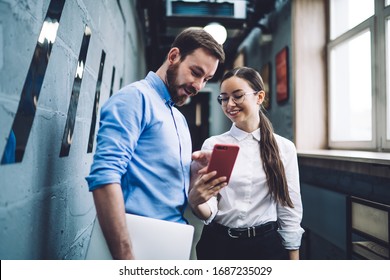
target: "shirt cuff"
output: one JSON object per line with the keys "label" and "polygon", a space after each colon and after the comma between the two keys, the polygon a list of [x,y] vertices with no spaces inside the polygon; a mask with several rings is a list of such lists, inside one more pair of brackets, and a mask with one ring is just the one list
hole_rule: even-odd
{"label": "shirt cuff", "polygon": [[210,209],[211,213],[210,217],[207,219],[203,221],[205,225],[207,225],[211,223],[214,219],[218,211],[217,206],[217,198],[215,197],[213,197],[206,202]]}
{"label": "shirt cuff", "polygon": [[104,185],[109,184],[116,183],[121,184],[121,179],[119,175],[104,176],[100,176],[97,174],[91,174],[85,178],[87,182],[89,187],[89,191],[91,191],[91,192],[98,188],[99,188]]}
{"label": "shirt cuff", "polygon": [[290,230],[278,229],[278,233],[279,233],[282,239],[282,243],[286,250],[295,250],[300,249],[302,236],[305,231],[301,227],[297,230]]}

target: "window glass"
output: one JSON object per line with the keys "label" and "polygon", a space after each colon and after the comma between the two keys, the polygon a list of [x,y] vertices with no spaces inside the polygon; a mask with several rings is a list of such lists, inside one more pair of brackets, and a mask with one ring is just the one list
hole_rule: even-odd
{"label": "window glass", "polygon": [[368,30],[348,40],[343,43],[338,45],[331,50],[330,73],[331,77],[330,89],[331,93],[330,104],[331,113],[330,128],[330,141],[368,141],[372,139],[372,107],[371,64],[371,32]]}
{"label": "window glass", "polygon": [[357,25],[373,15],[374,13],[374,0],[358,0],[360,1],[352,0],[331,0],[330,4],[331,14],[331,39],[333,39]]}

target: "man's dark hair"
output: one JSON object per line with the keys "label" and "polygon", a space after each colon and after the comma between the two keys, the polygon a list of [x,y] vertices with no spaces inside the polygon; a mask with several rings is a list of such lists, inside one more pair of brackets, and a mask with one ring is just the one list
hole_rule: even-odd
{"label": "man's dark hair", "polygon": [[197,48],[202,48],[218,59],[220,63],[223,63],[225,59],[225,54],[222,46],[207,32],[200,28],[187,28],[177,35],[172,45],[171,44],[171,48],[177,47],[180,51],[182,62],[186,56],[194,52]]}

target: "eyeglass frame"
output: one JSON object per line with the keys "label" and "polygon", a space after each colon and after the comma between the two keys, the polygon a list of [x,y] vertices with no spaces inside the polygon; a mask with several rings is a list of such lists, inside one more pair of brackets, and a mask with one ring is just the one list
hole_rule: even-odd
{"label": "eyeglass frame", "polygon": [[251,94],[255,94],[259,92],[260,91],[255,91],[253,92],[247,92],[242,94],[239,98],[242,98],[242,101],[240,102],[238,102],[234,96],[235,95],[229,96],[226,98],[222,98],[221,95],[223,94],[219,94],[217,97],[217,100],[220,105],[223,106],[227,106],[227,105],[232,97],[233,102],[237,105],[238,105],[242,104],[245,100],[245,96]]}

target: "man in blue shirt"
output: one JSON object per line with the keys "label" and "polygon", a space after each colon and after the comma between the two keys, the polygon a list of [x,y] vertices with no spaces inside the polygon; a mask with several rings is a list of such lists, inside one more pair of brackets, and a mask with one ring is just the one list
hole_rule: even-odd
{"label": "man in blue shirt", "polygon": [[206,32],[201,29],[188,28],[178,35],[173,43],[165,61],[156,73],[150,71],[145,79],[133,83],[125,87],[107,101],[101,109],[100,126],[97,138],[97,147],[90,173],[86,179],[93,194],[98,218],[108,245],[114,259],[134,259],[126,226],[125,212],[155,218],[182,223],[186,222],[183,215],[187,202],[189,183],[192,146],[189,130],[184,116],[173,105],[182,106],[189,97],[197,94],[214,75],[220,62],[224,62],[224,53],[222,47]]}

